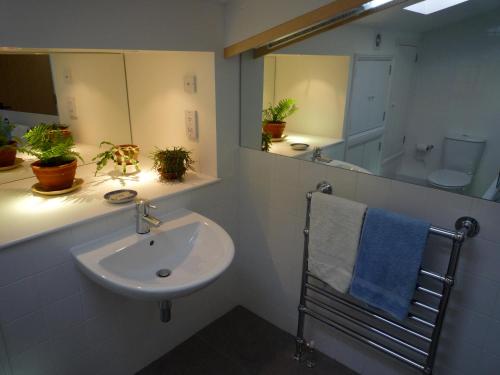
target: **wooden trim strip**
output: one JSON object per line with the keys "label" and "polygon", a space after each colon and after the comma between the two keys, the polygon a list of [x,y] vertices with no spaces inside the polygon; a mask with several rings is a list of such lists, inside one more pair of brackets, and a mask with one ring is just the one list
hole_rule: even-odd
{"label": "wooden trim strip", "polygon": [[336,0],[315,10],[311,11],[251,37],[229,46],[224,49],[224,57],[229,58],[252,49],[260,47],[267,43],[284,36],[313,25],[349,10],[360,6],[369,0]]}

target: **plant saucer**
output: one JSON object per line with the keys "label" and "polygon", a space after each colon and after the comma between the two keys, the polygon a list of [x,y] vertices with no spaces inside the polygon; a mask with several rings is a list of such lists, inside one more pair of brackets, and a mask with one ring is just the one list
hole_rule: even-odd
{"label": "plant saucer", "polygon": [[0,171],[5,171],[10,170],[16,168],[24,162],[24,159],[16,157],[14,164],[7,166],[0,167]]}
{"label": "plant saucer", "polygon": [[32,186],[31,189],[33,192],[41,195],[51,196],[55,196],[69,193],[74,191],[80,188],[83,184],[84,180],[81,178],[75,178],[71,187],[65,189],[59,190],[47,190],[40,185],[40,183],[37,183]]}

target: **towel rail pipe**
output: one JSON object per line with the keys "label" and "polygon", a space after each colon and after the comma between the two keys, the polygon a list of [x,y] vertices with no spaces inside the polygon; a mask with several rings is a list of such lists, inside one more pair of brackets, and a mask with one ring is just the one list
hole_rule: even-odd
{"label": "towel rail pipe", "polygon": [[307,308],[304,311],[304,313],[329,326],[332,327],[357,340],[365,343],[405,363],[422,370],[424,369],[424,365],[420,364],[396,351],[388,348],[385,346],[359,333],[355,332],[351,330],[347,327],[337,322],[331,320],[320,313],[311,310]]}
{"label": "towel rail pipe", "polygon": [[319,301],[312,297],[306,296],[306,301],[310,302],[329,312],[330,313],[335,314],[348,321],[371,332],[381,336],[387,339],[397,343],[405,347],[406,348],[424,356],[429,354],[422,349],[410,344],[391,335],[386,332],[371,326],[354,318],[349,316],[341,311],[333,307],[327,305]]}
{"label": "towel rail pipe", "polygon": [[417,286],[417,290],[421,292],[425,293],[437,298],[442,299],[443,295],[443,294],[430,290],[430,289],[419,286]]}
{"label": "towel rail pipe", "polygon": [[400,324],[395,322],[389,318],[385,318],[380,315],[360,307],[331,293],[313,285],[308,283],[308,288],[315,292],[324,296],[332,299],[336,302],[341,304],[358,312],[369,316],[387,324],[395,328],[397,328],[405,332],[421,339],[427,342],[431,342],[430,338],[420,333],[410,329]]}
{"label": "towel rail pipe", "polygon": [[436,273],[424,269],[420,269],[419,273],[424,276],[427,276],[434,279],[438,280],[442,282],[445,282],[445,277]]}

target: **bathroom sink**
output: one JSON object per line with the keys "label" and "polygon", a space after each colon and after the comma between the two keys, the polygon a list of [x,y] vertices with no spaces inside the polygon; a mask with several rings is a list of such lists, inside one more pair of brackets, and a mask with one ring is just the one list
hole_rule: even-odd
{"label": "bathroom sink", "polygon": [[216,223],[197,213],[182,209],[161,218],[164,223],[147,234],[136,234],[134,227],[70,249],[81,270],[91,279],[102,286],[114,292],[132,298],[157,301],[168,300],[190,294],[206,286],[215,280],[229,267],[234,255],[234,245],[228,234]]}

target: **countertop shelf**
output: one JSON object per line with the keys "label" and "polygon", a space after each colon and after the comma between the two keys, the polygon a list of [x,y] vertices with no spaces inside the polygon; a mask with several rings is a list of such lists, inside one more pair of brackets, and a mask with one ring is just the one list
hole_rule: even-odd
{"label": "countertop shelf", "polygon": [[[287,137],[283,141],[279,142],[273,142],[269,151],[269,152],[285,156],[294,157],[299,157],[307,153],[312,152],[315,147],[321,147],[321,148],[338,144],[344,142],[344,140],[339,138],[331,138],[327,137],[296,133],[287,133]],[[306,150],[301,151],[293,150],[290,145],[293,143],[305,143],[310,145]]]}
{"label": "countertop shelf", "polygon": [[119,205],[107,203],[102,196],[109,191],[120,189],[132,189],[138,191],[138,196],[153,200],[178,194],[217,182],[218,178],[191,172],[187,174],[183,182],[174,182],[168,183],[159,181],[158,175],[152,170],[150,165],[143,165],[142,171],[136,174],[121,176],[114,171],[101,174],[94,178],[95,164],[80,166],[77,171],[77,177],[85,179],[81,189],[70,194],[52,197],[40,196],[32,193],[31,186],[38,181],[34,177],[20,180],[0,185],[0,249],[7,247],[19,242],[30,239],[95,218],[131,208],[132,203]]}

